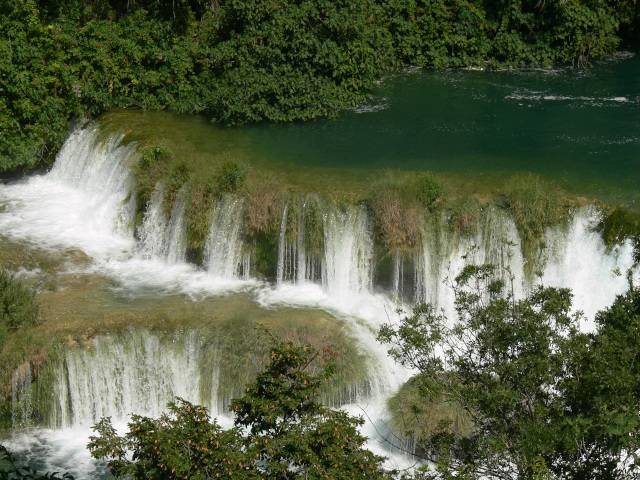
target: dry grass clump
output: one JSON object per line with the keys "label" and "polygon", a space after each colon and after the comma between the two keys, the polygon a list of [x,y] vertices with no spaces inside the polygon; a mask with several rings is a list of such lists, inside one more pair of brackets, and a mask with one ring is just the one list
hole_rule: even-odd
{"label": "dry grass clump", "polygon": [[255,234],[271,232],[278,227],[282,215],[283,201],[281,193],[274,186],[270,185],[261,184],[249,190],[246,199],[246,226],[248,231]]}
{"label": "dry grass clump", "polygon": [[391,175],[386,176],[374,183],[369,196],[369,202],[374,214],[377,232],[382,242],[392,254],[401,254],[410,252],[420,245],[422,228],[425,212],[416,195],[413,186],[408,178]]}

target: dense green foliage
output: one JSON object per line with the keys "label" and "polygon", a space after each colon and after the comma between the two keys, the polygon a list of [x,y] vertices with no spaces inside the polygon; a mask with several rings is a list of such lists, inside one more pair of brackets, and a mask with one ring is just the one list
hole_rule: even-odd
{"label": "dense green foliage", "polygon": [[264,121],[297,121],[329,116],[365,100],[372,82],[402,65],[455,66],[547,65],[558,62],[588,63],[590,59],[603,56],[637,35],[638,6],[635,0],[540,1],[536,0],[409,0],[283,0],[276,2],[269,0],[178,0],[174,2],[106,0],[10,0],[0,3],[0,172],[13,171],[49,164],[67,134],[72,118],[95,115],[114,107],[166,109],[184,113],[204,113],[216,121],[231,124]]}
{"label": "dense green foliage", "polygon": [[233,401],[230,407],[235,416],[234,429],[224,430],[210,419],[205,409],[180,399],[169,405],[170,413],[155,419],[137,416],[132,417],[129,434],[119,437],[108,419],[103,419],[95,427],[99,435],[91,437],[89,447],[94,457],[108,459],[111,472],[118,478],[149,479],[187,478],[195,480],[213,478],[244,479],[256,478],[287,479],[326,479],[345,478],[366,479],[387,478],[380,468],[381,459],[364,448],[365,438],[356,430],[363,420],[350,417],[343,412],[329,409],[318,403],[318,390],[322,382],[330,380],[332,369],[330,362],[325,364],[319,375],[311,375],[307,370],[310,365],[333,352],[319,352],[307,347],[295,347],[290,343],[278,343],[272,349],[270,363],[247,388],[244,396]]}
{"label": "dense green foliage", "polygon": [[597,317],[598,330],[592,334],[579,333],[579,314],[571,315],[571,295],[568,290],[540,287],[525,299],[517,300],[504,291],[504,282],[493,277],[494,267],[467,266],[455,282],[457,321],[452,325],[429,305],[420,306],[398,326],[386,325],[380,330],[380,338],[391,345],[390,353],[399,361],[419,370],[420,395],[430,402],[455,402],[473,418],[473,429],[463,434],[450,429],[448,421],[426,426],[416,434],[419,448],[438,464],[438,470],[424,473],[425,478],[515,478],[522,479],[545,478],[581,479],[600,478],[628,478],[640,462],[636,455],[640,425],[640,371],[636,361],[640,346],[637,330],[640,319],[640,292],[633,288]]}

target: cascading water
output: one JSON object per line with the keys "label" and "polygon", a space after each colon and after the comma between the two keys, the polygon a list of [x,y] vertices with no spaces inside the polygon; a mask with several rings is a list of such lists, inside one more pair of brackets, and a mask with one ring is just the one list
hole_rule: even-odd
{"label": "cascading water", "polygon": [[53,395],[54,403],[50,411],[49,423],[51,428],[93,425],[103,417],[109,416],[123,423],[131,413],[149,416],[158,416],[166,410],[166,405],[177,396],[208,407],[215,413],[217,404],[215,397],[201,395],[200,382],[200,350],[196,332],[174,339],[163,339],[143,331],[96,338],[86,349],[76,348],[66,352],[55,373],[59,381],[55,383]]}
{"label": "cascading water", "polygon": [[224,278],[237,278],[242,271],[248,278],[248,270],[246,258],[243,254],[242,229],[243,223],[244,201],[240,198],[229,195],[222,198],[216,207],[214,212],[206,248],[207,268],[211,275]]}
{"label": "cascading water", "polygon": [[142,223],[138,230],[139,242],[136,249],[137,256],[148,259],[161,259],[170,264],[184,263],[186,255],[185,237],[186,233],[184,217],[186,200],[186,189],[182,189],[178,192],[169,219],[167,215],[164,204],[164,188],[159,184],[153,191],[145,211]]}
{"label": "cascading water", "polygon": [[601,220],[600,216],[593,206],[586,206],[575,212],[569,224],[565,229],[555,228],[548,231],[545,239],[548,247],[544,250],[544,260],[545,266],[541,280],[544,285],[549,286],[568,288],[572,291],[574,309],[583,311],[585,317],[581,324],[582,330],[593,330],[595,314],[603,308],[612,304],[618,294],[625,292],[628,287],[627,273],[633,264],[633,246],[629,240],[608,250],[596,228]]}
{"label": "cascading water", "polygon": [[138,230],[138,234],[140,241],[137,246],[137,253],[143,258],[165,258],[168,245],[166,241],[166,235],[168,220],[163,204],[164,189],[160,186],[157,186],[152,193],[151,198],[147,204],[143,219],[142,224]]}
{"label": "cascading water", "polygon": [[[316,196],[294,199],[284,206],[280,227],[276,285],[250,279],[251,255],[243,241],[244,199],[230,195],[221,198],[214,209],[205,250],[205,270],[186,262],[185,221],[186,189],[179,190],[169,215],[164,204],[162,185],[156,186],[135,239],[132,225],[135,208],[129,167],[134,160],[135,144],[122,145],[122,135],[103,136],[94,125],[70,135],[50,173],[0,187],[0,230],[10,238],[48,248],[77,248],[93,259],[92,270],[115,280],[123,291],[182,292],[196,296],[248,289],[261,306],[287,305],[320,308],[344,321],[351,335],[371,359],[367,374],[367,388],[354,387],[348,400],[367,405],[374,421],[385,416],[385,399],[411,374],[393,363],[375,338],[379,325],[399,318],[394,312],[404,298],[406,311],[414,302],[431,302],[453,319],[454,299],[449,283],[468,264],[493,263],[504,278],[513,278],[512,289],[517,296],[527,293],[539,280],[527,278],[518,233],[508,211],[494,206],[485,208],[473,237],[463,239],[440,224],[427,227],[415,258],[395,257],[391,292],[375,284],[376,258],[372,220],[365,206],[338,207],[324,203]],[[198,339],[186,336],[178,343],[131,335],[98,338],[90,348],[66,353],[53,383],[55,406],[50,409],[50,424],[58,428],[89,425],[105,414],[122,419],[131,412],[156,416],[176,394],[219,411],[218,374],[212,370],[203,380]],[[594,227],[599,216],[593,207],[575,211],[568,227],[548,230],[540,259],[543,284],[570,287],[575,294],[575,307],[583,310],[589,319],[626,289],[625,271],[633,264],[631,245],[625,244],[608,251]],[[31,370],[27,366],[14,375],[15,409],[19,418],[28,418],[33,394]],[[359,415],[359,406],[342,406]],[[415,285],[413,296],[403,285]],[[365,434],[376,435],[372,423]]]}
{"label": "cascading water", "polygon": [[373,237],[373,230],[369,221],[366,209],[362,207],[347,207],[343,213],[336,208],[330,210],[325,216],[324,229],[324,238],[325,252],[322,273],[323,286],[328,295],[333,296],[348,295],[355,292],[370,292],[372,285]]}
{"label": "cascading water", "polygon": [[284,205],[280,228],[277,273],[277,282],[284,282],[288,281],[297,283],[312,282],[320,279],[323,261],[322,254],[324,247],[324,228],[325,206],[317,196],[309,195],[303,200],[295,195]]}
{"label": "cascading water", "polygon": [[3,186],[0,198],[6,207],[0,218],[0,230],[6,235],[19,241],[31,242],[46,248],[78,248],[94,258],[104,259],[120,256],[132,248],[133,237],[130,227],[133,211],[130,192],[132,182],[128,167],[135,155],[135,143],[121,145],[122,135],[110,135],[103,139],[97,127],[90,126],[71,135],[59,153],[53,169],[46,175],[30,177],[20,182]]}
{"label": "cascading water", "polygon": [[[418,252],[416,263],[416,303],[431,303],[449,319],[455,318],[453,285],[456,277],[466,265],[480,265],[489,263],[497,267],[497,274],[511,286],[511,278],[524,279],[524,260],[521,253],[519,236],[513,220],[505,211],[494,207],[487,207],[478,223],[475,235],[468,237],[462,237],[450,231],[447,226],[440,223],[432,230],[424,233],[422,250]],[[523,294],[522,285],[516,282],[513,286],[515,295],[519,296]]]}
{"label": "cascading water", "polygon": [[167,241],[167,246],[166,259],[170,264],[182,263],[186,261],[186,236],[185,213],[187,198],[187,189],[184,187],[178,191],[169,220],[166,237]]}

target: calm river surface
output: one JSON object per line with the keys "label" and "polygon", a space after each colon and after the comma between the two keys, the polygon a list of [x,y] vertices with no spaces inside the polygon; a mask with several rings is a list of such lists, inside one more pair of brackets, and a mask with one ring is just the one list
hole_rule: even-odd
{"label": "calm river surface", "polygon": [[391,77],[381,83],[368,103],[342,115],[337,119],[294,125],[262,125],[243,129],[253,150],[272,159],[305,166],[350,167],[361,169],[383,168],[424,170],[473,176],[483,174],[503,176],[522,171],[531,171],[547,177],[574,193],[600,196],[640,208],[640,56],[620,55],[614,59],[588,70],[573,68],[549,69],[532,69],[493,72],[420,70],[413,73]]}

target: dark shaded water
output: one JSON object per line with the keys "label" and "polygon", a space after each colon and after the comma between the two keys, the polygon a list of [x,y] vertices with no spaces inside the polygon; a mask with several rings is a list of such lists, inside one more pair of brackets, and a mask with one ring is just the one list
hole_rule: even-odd
{"label": "dark shaded water", "polygon": [[483,174],[505,176],[520,171],[531,171],[547,177],[574,193],[600,196],[638,207],[640,187],[640,58],[627,55],[621,55],[589,70],[569,68],[489,72],[477,71],[445,71],[423,70],[386,79],[375,90],[370,102],[342,115],[338,119],[295,125],[262,125],[242,129],[255,152],[272,159],[302,166],[349,167],[358,169],[393,168],[473,175]]}

